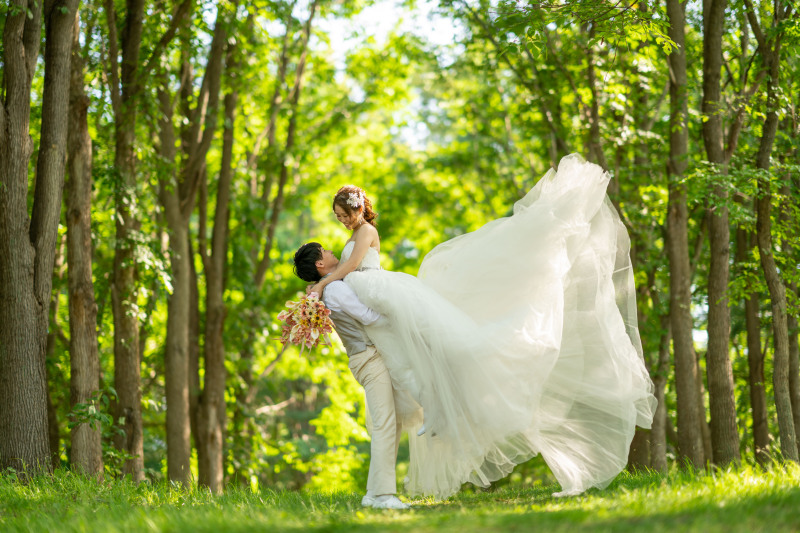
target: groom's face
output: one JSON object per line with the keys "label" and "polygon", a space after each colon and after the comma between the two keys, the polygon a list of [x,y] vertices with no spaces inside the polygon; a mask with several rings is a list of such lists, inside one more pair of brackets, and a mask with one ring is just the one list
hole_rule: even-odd
{"label": "groom's face", "polygon": [[332,251],[322,248],[322,258],[316,261],[316,265],[318,270],[322,275],[326,274],[332,270],[338,265],[339,261]]}

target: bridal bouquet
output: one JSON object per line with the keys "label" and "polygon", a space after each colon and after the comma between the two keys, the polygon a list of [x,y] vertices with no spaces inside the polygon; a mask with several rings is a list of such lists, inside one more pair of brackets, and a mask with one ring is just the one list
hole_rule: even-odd
{"label": "bridal bouquet", "polygon": [[285,310],[281,311],[277,317],[282,323],[282,333],[280,341],[285,345],[289,343],[310,349],[322,342],[327,345],[331,344],[328,336],[333,330],[333,324],[329,316],[330,312],[320,300],[318,295],[313,292],[307,295],[298,292],[299,301],[287,301]]}

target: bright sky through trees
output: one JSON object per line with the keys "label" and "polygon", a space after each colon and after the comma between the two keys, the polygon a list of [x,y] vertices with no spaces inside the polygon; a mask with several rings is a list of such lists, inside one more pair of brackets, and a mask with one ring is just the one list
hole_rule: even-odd
{"label": "bright sky through trees", "polygon": [[445,47],[454,43],[463,32],[456,21],[440,13],[435,2],[423,0],[410,7],[397,0],[378,0],[377,2],[365,8],[353,18],[346,20],[328,17],[319,23],[320,29],[328,34],[337,68],[342,69],[347,52],[370,38],[374,39],[379,45],[385,43],[388,35],[392,32],[401,33],[412,33],[438,47]]}
{"label": "bright sky through trees", "polygon": [[[412,34],[429,44],[442,66],[452,63],[463,48],[455,45],[462,37],[465,30],[457,20],[442,14],[436,3],[429,0],[422,0],[411,6],[399,0],[379,0],[348,20],[329,16],[322,20],[319,25],[320,29],[325,32],[330,40],[331,59],[337,70],[337,79],[341,80],[345,68],[347,54],[372,40],[377,47],[384,46],[391,34]],[[423,149],[429,132],[425,124],[416,120],[417,111],[420,101],[412,101],[408,109],[401,111],[403,121],[408,125],[402,128],[402,136],[413,149]],[[365,95],[359,86],[350,83],[351,99],[355,101],[361,101]]]}

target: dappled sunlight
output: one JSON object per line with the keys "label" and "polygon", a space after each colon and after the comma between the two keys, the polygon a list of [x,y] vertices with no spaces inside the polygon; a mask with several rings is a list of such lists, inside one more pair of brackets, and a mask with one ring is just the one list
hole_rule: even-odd
{"label": "dappled sunlight", "polygon": [[[23,531],[381,531],[581,530],[670,531],[800,530],[800,479],[797,416],[800,314],[800,3],[783,1],[451,0],[272,0],[266,1],[120,0],[101,2],[12,0],[0,10],[0,472],[0,530]],[[308,288],[294,265],[297,248],[313,240],[339,256],[356,226],[337,221],[332,196],[345,183],[360,186],[374,207],[380,269],[415,276],[450,303],[427,315],[415,291],[373,286],[372,302],[398,340],[423,339],[394,358],[421,363],[406,376],[390,375],[393,389],[420,392],[414,415],[425,422],[431,442],[443,427],[460,428],[436,461],[426,462],[413,437],[402,437],[395,468],[398,491],[414,508],[401,512],[362,508],[372,452],[364,388],[355,380],[341,338],[310,350],[281,346],[280,310]],[[571,155],[586,158],[604,181],[573,191],[584,171],[555,186],[569,210],[581,206],[583,193],[614,217],[606,236],[564,234],[548,221],[566,222],[550,202],[526,204]],[[470,254],[444,256],[441,281],[463,280],[448,292],[421,267],[485,227],[495,228],[530,206],[531,217],[506,239],[495,233]],[[583,461],[605,471],[573,491],[603,484],[627,467],[607,488],[558,499],[572,488],[559,466]],[[507,350],[508,360],[524,359],[529,347],[547,347],[554,361],[536,355],[506,374],[492,352],[519,337],[527,342]],[[452,466],[461,468],[448,487],[416,480]],[[531,444],[524,454],[491,447],[509,435]],[[437,417],[437,406],[478,406],[482,401],[491,409]],[[624,431],[600,419],[604,402],[623,413]],[[454,318],[469,307],[483,322],[460,331]],[[583,283],[596,274],[608,291],[596,299]],[[565,437],[546,450],[537,440],[552,428]],[[468,334],[490,329],[502,332],[481,346]],[[615,353],[631,347],[629,359],[603,360],[600,345]],[[601,219],[595,212],[566,228],[576,231]],[[485,490],[461,481],[503,477]],[[443,501],[403,496],[407,494],[457,494]],[[391,342],[381,347],[376,333],[372,340],[392,366]],[[390,303],[409,311],[407,331]],[[459,462],[456,449],[463,444],[475,461]],[[509,328],[509,308],[528,314]],[[614,322],[619,339],[594,325]],[[551,378],[552,367],[580,386]],[[548,289],[523,294],[527,281]],[[504,466],[484,476],[497,456]],[[91,471],[96,483],[70,472]]]}
{"label": "dappled sunlight", "polygon": [[143,530],[241,531],[254,530],[307,531],[375,531],[379,530],[428,531],[448,530],[468,532],[503,531],[520,528],[553,531],[595,530],[670,532],[676,527],[749,532],[763,524],[779,529],[795,529],[800,523],[794,511],[800,503],[800,468],[795,465],[763,471],[748,466],[720,473],[690,473],[674,470],[666,474],[622,474],[607,491],[593,490],[576,497],[557,499],[550,495],[560,488],[556,485],[533,487],[510,484],[502,488],[460,493],[445,501],[423,498],[411,500],[413,507],[407,511],[386,511],[360,507],[360,493],[334,490],[297,492],[265,489],[257,491],[230,486],[219,497],[196,487],[185,488],[164,483],[135,485],[124,481],[98,483],[62,470],[47,478],[36,478],[26,485],[17,483],[8,475],[0,477],[0,530],[43,530],[57,526],[59,531],[120,531]]}

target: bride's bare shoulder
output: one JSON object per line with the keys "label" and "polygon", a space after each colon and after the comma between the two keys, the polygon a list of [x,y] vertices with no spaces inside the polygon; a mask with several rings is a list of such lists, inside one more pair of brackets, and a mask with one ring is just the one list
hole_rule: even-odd
{"label": "bride's bare shoulder", "polygon": [[374,247],[379,245],[379,234],[377,228],[376,228],[370,224],[366,223],[359,227],[354,234],[353,238],[366,238],[370,240],[370,246]]}
{"label": "bride's bare shoulder", "polygon": [[366,223],[357,229],[353,236],[353,240],[357,239],[363,242],[367,242],[370,248],[374,249],[378,252],[380,252],[380,237],[377,228],[370,224]]}

